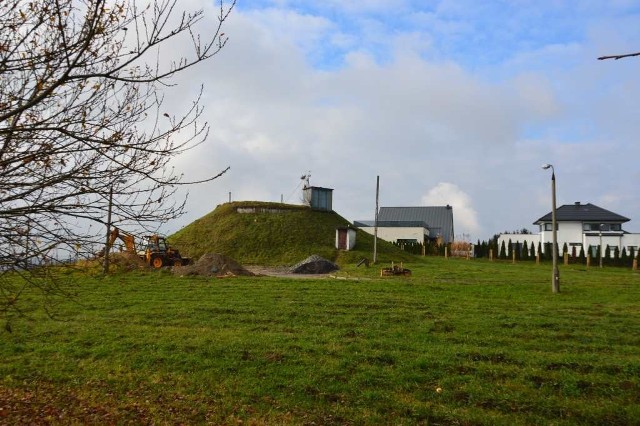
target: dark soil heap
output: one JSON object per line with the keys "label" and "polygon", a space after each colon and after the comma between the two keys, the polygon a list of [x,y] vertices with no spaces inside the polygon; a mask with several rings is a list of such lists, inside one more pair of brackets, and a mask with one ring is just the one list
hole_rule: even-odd
{"label": "dark soil heap", "polygon": [[117,252],[110,255],[111,264],[122,270],[128,271],[144,269],[148,269],[149,267],[145,260],[136,254],[129,253],[123,252]]}
{"label": "dark soil heap", "polygon": [[329,273],[338,270],[339,268],[336,264],[317,255],[313,255],[291,267],[290,269],[292,273],[301,274],[320,274]]}
{"label": "dark soil heap", "polygon": [[221,277],[242,275],[245,276],[253,276],[254,274],[243,267],[237,262],[231,258],[221,254],[213,253],[208,253],[201,256],[199,260],[192,265],[182,266],[175,266],[172,271],[175,275],[188,276],[194,275],[203,276],[212,276]]}

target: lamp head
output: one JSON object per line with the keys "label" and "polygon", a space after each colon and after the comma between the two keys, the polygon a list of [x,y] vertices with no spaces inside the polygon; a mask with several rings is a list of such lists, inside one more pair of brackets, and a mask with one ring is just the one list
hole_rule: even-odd
{"label": "lamp head", "polygon": [[548,164],[544,164],[542,165],[542,169],[546,169],[544,170],[551,168],[552,166],[553,165],[546,163]]}

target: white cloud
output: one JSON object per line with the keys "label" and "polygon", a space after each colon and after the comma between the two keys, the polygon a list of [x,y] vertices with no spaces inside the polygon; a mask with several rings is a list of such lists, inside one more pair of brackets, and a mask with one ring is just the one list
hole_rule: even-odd
{"label": "white cloud", "polygon": [[[288,198],[303,172],[312,171],[312,184],[334,188],[334,209],[349,220],[373,218],[376,175],[381,177],[381,205],[453,204],[456,232],[474,233],[473,238],[486,239],[496,232],[531,227],[531,222],[548,212],[548,174],[540,169],[541,163],[554,163],[558,177],[558,203],[603,202],[601,206],[629,217],[640,210],[635,184],[640,177],[636,159],[640,153],[635,143],[640,125],[637,116],[640,94],[637,82],[637,61],[615,61],[607,65],[595,60],[597,40],[574,42],[549,40],[543,47],[524,43],[505,60],[478,68],[450,59],[435,61],[422,54],[434,41],[443,58],[448,44],[435,31],[389,33],[388,47],[394,49],[382,62],[353,31],[343,31],[330,15],[315,17],[309,11],[235,10],[225,30],[231,41],[218,56],[185,74],[167,100],[172,107],[187,105],[195,88],[204,83],[205,119],[213,126],[207,142],[178,161],[175,165],[193,179],[215,174],[229,164],[232,170],[217,181],[191,189],[187,215],[171,227],[176,229],[209,212],[232,192],[234,200],[249,199],[279,201],[282,194]],[[341,66],[328,70],[314,68],[312,58],[319,43],[340,39],[345,56]],[[449,27],[471,31],[478,26],[459,16]],[[604,195],[618,192],[628,194],[623,202]],[[471,53],[481,56],[501,47],[487,47]],[[423,188],[431,188],[421,200]],[[380,2],[369,3],[374,10]]]}
{"label": "white cloud", "polygon": [[429,190],[422,198],[422,204],[429,206],[435,206],[450,205],[453,207],[454,227],[456,235],[472,233],[477,234],[480,230],[480,226],[478,222],[477,213],[472,204],[473,204],[471,197],[456,185],[448,182],[441,182]]}

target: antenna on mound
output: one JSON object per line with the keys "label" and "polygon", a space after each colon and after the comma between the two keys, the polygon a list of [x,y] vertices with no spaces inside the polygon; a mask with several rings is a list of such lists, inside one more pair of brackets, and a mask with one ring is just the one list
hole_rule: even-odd
{"label": "antenna on mound", "polygon": [[302,200],[303,204],[307,205],[311,205],[311,190],[307,190],[310,188],[310,182],[311,172],[309,171],[308,170],[307,174],[302,175],[300,179],[304,184],[302,190]]}
{"label": "antenna on mound", "polygon": [[302,175],[300,178],[304,183],[303,189],[308,189],[306,188],[310,187],[310,182],[311,172],[309,171],[308,170],[307,174]]}
{"label": "antenna on mound", "polygon": [[310,171],[305,174],[303,174],[300,178],[300,180],[296,187],[292,192],[287,198],[284,202],[288,202],[295,194],[299,189],[302,184],[303,188],[303,191],[310,186],[309,181],[311,176],[311,172]]}

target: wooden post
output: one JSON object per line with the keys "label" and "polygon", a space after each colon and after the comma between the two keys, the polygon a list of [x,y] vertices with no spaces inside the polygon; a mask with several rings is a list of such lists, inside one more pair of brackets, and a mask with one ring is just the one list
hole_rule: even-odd
{"label": "wooden post", "polygon": [[516,262],[516,254],[515,249],[514,251],[512,247],[512,263],[515,264]]}
{"label": "wooden post", "polygon": [[490,261],[493,261],[494,260],[493,255],[493,249],[489,249],[489,257]]}
{"label": "wooden post", "polygon": [[569,257],[568,253],[564,253],[563,258],[564,256],[564,264],[565,266],[569,264]]}
{"label": "wooden post", "polygon": [[113,191],[113,186],[111,186],[109,193],[108,205],[107,220],[107,227],[105,247],[104,256],[103,272],[106,276],[109,272],[109,261],[110,241],[112,213]]}
{"label": "wooden post", "polygon": [[373,259],[373,263],[376,264],[377,262],[377,245],[378,225],[378,221],[379,199],[379,174],[376,180],[376,202],[375,209],[376,207],[375,215],[374,236]]}
{"label": "wooden post", "polygon": [[592,254],[588,253],[586,259],[586,268],[588,269],[590,267],[591,261],[591,255]]}
{"label": "wooden post", "polygon": [[445,259],[449,258],[448,257],[448,248],[446,245],[444,249]]}
{"label": "wooden post", "polygon": [[633,265],[632,268],[634,271],[638,270],[638,259],[636,258],[634,258],[632,264]]}
{"label": "wooden post", "polygon": [[540,263],[540,253],[537,253],[536,256],[536,264],[539,265]]}

